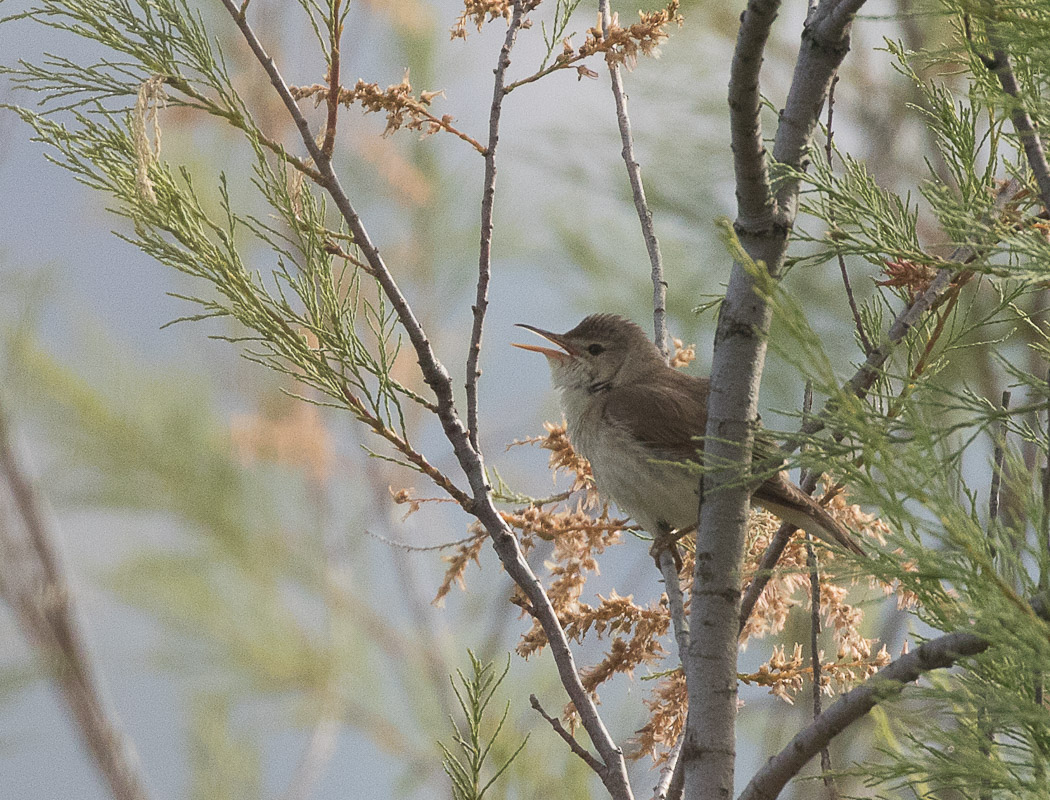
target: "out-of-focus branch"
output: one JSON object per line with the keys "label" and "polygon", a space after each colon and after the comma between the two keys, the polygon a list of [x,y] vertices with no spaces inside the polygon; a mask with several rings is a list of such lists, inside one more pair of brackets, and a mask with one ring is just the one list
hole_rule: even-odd
{"label": "out-of-focus branch", "polygon": [[[669,357],[666,320],[666,295],[667,285],[664,275],[659,243],[654,230],[652,215],[646,200],[640,166],[635,157],[632,131],[627,109],[627,97],[624,90],[620,65],[615,61],[607,60],[622,145],[622,154],[627,170],[635,206],[650,262],[653,290],[654,339],[666,362]],[[598,0],[598,10],[604,32],[610,28],[611,20],[608,0]]]}
{"label": "out-of-focus branch", "polygon": [[473,322],[467,357],[466,370],[467,425],[471,443],[476,452],[481,452],[478,440],[478,415],[477,388],[481,372],[478,366],[480,354],[484,321],[488,303],[488,290],[491,274],[491,253],[493,229],[493,214],[496,180],[496,152],[499,136],[499,126],[503,100],[507,93],[505,82],[506,71],[510,63],[510,55],[523,19],[523,0],[515,0],[503,46],[500,51],[496,66],[492,102],[490,107],[488,141],[484,153],[485,168],[481,212],[481,226],[478,275],[475,302],[472,308]]}
{"label": "out-of-focus branch", "polygon": [[632,795],[623,753],[613,740],[599,714],[594,701],[583,685],[564,630],[541,583],[525,559],[515,536],[503,520],[493,502],[481,454],[472,445],[468,431],[456,410],[449,373],[437,357],[419,321],[346,195],[328,157],[321,151],[304,117],[274,61],[265,50],[243,13],[233,0],[222,0],[249,47],[265,71],[300,133],[302,142],[317,166],[321,185],[332,199],[407,334],[415,352],[424,380],[435,394],[438,417],[459,464],[470,484],[473,500],[470,510],[489,533],[495,550],[507,572],[529,600],[530,609],[543,627],[562,682],[604,764],[599,776],[614,800],[631,800]]}
{"label": "out-of-focus branch", "polygon": [[916,680],[925,672],[952,666],[960,659],[981,653],[989,647],[988,641],[972,634],[957,631],[925,643],[910,653],[901,657],[843,696],[793,738],[791,742],[759,770],[737,800],[775,800],[786,785],[804,765],[837,735],[866,714],[876,705],[899,694],[906,684]]}
{"label": "out-of-focus branch", "polygon": [[1044,209],[1050,210],[1050,167],[1037,129],[1022,100],[1021,92],[1004,39],[995,20],[989,18],[986,23],[986,33],[993,52],[992,59],[983,61],[989,70],[996,75],[1005,93],[1010,97],[1012,104],[1009,112],[1015,131],[1019,138],[1027,160],[1035,178]]}
{"label": "out-of-focus branch", "polygon": [[338,715],[326,713],[315,723],[309,742],[300,760],[287,790],[283,796],[283,800],[309,800],[322,776],[327,765],[335,751],[342,725]]}
{"label": "out-of-focus branch", "polygon": [[[116,800],[147,800],[148,795],[135,748],[123,732],[119,720],[105,698],[104,690],[80,623],[73,594],[57,541],[42,500],[15,452],[5,408],[0,402],[0,475],[10,494],[19,523],[0,514],[0,585],[4,597],[14,608],[26,638],[41,651],[42,662],[52,670],[83,741]],[[28,543],[14,532],[17,526],[25,530]]]}

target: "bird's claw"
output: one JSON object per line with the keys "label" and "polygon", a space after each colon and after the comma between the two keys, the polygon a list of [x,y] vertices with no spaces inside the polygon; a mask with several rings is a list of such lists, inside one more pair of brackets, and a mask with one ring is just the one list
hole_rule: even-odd
{"label": "bird's claw", "polygon": [[661,530],[655,534],[650,549],[650,554],[653,558],[658,570],[662,571],[660,560],[662,555],[665,551],[670,553],[674,561],[676,572],[681,572],[683,565],[682,558],[677,545],[678,540],[687,533],[688,529],[673,530],[662,526]]}

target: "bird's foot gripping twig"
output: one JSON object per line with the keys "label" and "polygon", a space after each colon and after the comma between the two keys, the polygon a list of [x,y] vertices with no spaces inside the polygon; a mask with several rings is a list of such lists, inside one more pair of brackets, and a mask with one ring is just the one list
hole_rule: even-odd
{"label": "bird's foot gripping twig", "polygon": [[660,523],[659,529],[654,535],[653,542],[650,548],[650,554],[653,558],[658,569],[661,569],[660,558],[663,552],[668,551],[672,555],[677,573],[682,571],[683,562],[677,544],[681,538],[691,533],[695,533],[696,527],[695,525],[673,530],[665,523]]}

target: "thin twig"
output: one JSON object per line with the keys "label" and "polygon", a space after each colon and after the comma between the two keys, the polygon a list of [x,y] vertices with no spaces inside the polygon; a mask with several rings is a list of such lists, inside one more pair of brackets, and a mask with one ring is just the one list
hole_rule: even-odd
{"label": "thin twig", "polygon": [[[841,251],[837,249],[836,254],[847,297],[848,302],[854,321],[859,340],[866,355],[873,351],[873,346],[867,336],[856,300],[854,296],[844,257]],[[825,152],[829,168],[833,162],[834,149],[833,144],[833,134],[834,92],[840,76],[834,75],[828,92]],[[834,228],[836,220],[834,212],[829,205],[828,222]]]}
{"label": "thin twig", "polygon": [[[810,650],[812,685],[812,703],[814,720],[820,715],[822,702],[821,692],[822,688],[819,640],[821,629],[821,594],[819,568],[813,544],[813,537],[807,533],[805,540],[807,563],[809,573],[811,598],[810,633]],[[831,762],[829,749],[825,746],[821,751],[821,771],[829,800],[837,800],[837,791],[833,779],[830,774]],[[813,396],[813,387],[811,379],[806,381],[802,409],[804,422],[812,412]],[[829,92],[829,113],[828,117],[829,145],[832,118],[830,109],[832,98]],[[809,470],[803,470],[799,478],[802,483],[808,482]],[[837,79],[837,75],[832,84],[832,92]]]}
{"label": "thin twig", "polygon": [[763,765],[740,795],[737,800],[775,800],[785,786],[816,753],[850,725],[868,713],[875,705],[899,694],[907,683],[914,681],[922,674],[930,670],[950,667],[960,659],[981,653],[989,647],[988,641],[969,633],[954,632],[922,644],[915,650],[901,657],[843,696],[809,725],[795,736],[787,746]]}
{"label": "thin twig", "polygon": [[530,704],[551,726],[554,730],[568,745],[573,753],[583,760],[591,769],[600,774],[604,768],[601,762],[578,742],[564,727],[558,719],[551,716],[544,710],[535,694],[530,694]]}
{"label": "thin twig", "polygon": [[[473,542],[480,537],[478,535],[474,535],[453,541],[430,546],[422,546],[412,545],[389,538],[365,528],[365,533],[372,538],[399,550],[407,552],[432,552],[444,550],[454,547],[458,547]],[[486,534],[479,534],[482,536],[488,535]]]}
{"label": "thin twig", "polygon": [[330,44],[327,103],[327,113],[324,137],[321,150],[329,158],[333,155],[338,117],[340,86],[340,42],[342,31],[342,26],[339,17],[342,0],[333,0],[329,10],[331,15],[329,33]]}
{"label": "thin twig", "polygon": [[51,666],[81,737],[116,800],[147,800],[148,795],[135,748],[123,731],[119,720],[109,703],[84,633],[57,536],[51,525],[42,500],[14,450],[5,409],[0,404],[0,474],[7,486],[29,540],[29,547],[19,547],[9,520],[0,519],[0,550],[23,551],[36,563],[32,569],[18,569],[17,581],[8,576],[0,577],[7,599],[12,600],[26,637],[44,651],[44,661]]}
{"label": "thin twig", "polygon": [[488,290],[491,274],[491,255],[493,228],[493,212],[497,172],[495,161],[503,99],[506,95],[505,80],[506,71],[510,63],[510,57],[523,17],[523,0],[515,0],[509,26],[497,62],[495,73],[492,102],[490,108],[487,146],[484,151],[484,184],[481,208],[481,225],[478,275],[475,302],[472,307],[473,322],[466,364],[467,425],[471,444],[476,452],[481,452],[478,440],[478,404],[477,400],[478,382],[481,372],[478,366],[485,316],[488,304]]}
{"label": "thin twig", "polygon": [[[813,537],[807,534],[806,541],[807,565],[810,576],[811,604],[811,635],[810,639],[811,655],[812,694],[813,717],[815,721],[822,712],[822,699],[821,695],[822,685],[819,643],[819,636],[821,632],[820,609],[821,596],[820,587],[819,569],[813,544]],[[831,774],[831,761],[829,748],[826,744],[820,751],[822,777],[829,800],[837,800],[838,794],[834,779]]]}
{"label": "thin twig", "polygon": [[[1046,380],[1047,402],[1047,417],[1045,433],[1046,452],[1042,476],[1042,497],[1043,505],[1041,519],[1041,541],[1037,552],[1046,551],[1050,556],[1050,369],[1048,369]],[[1040,590],[1045,591],[1050,585],[1050,575],[1047,575],[1045,567],[1041,567],[1039,586]]]}
{"label": "thin twig", "polygon": [[473,500],[470,511],[488,531],[495,550],[508,574],[522,590],[545,633],[562,683],[579,714],[581,722],[604,761],[604,767],[598,775],[614,800],[630,800],[633,796],[622,751],[613,740],[598,712],[595,702],[582,683],[566,634],[541,583],[525,559],[516,538],[501,517],[493,502],[481,454],[471,444],[468,432],[456,409],[449,373],[437,357],[419,321],[353,207],[332,167],[331,161],[319,148],[307,122],[276,65],[233,0],[222,0],[282,101],[298,130],[303,144],[318,167],[321,185],[333,200],[357,245],[391,304],[414,349],[424,379],[435,395],[438,417],[459,464],[470,484]]}
{"label": "thin twig", "polygon": [[[680,735],[661,768],[658,784],[654,788],[653,800],[670,800],[676,773],[680,775],[677,766],[680,762],[680,753],[685,739]],[[679,779],[677,790],[680,797],[681,789],[681,780]]]}
{"label": "thin twig", "polygon": [[664,547],[659,550],[658,559],[659,567],[664,581],[679,658],[683,665],[688,657],[690,637],[688,619],[685,612],[684,603],[679,574],[671,548]]}
{"label": "thin twig", "polygon": [[342,389],[345,400],[356,416],[377,434],[389,442],[417,469],[429,477],[465,510],[470,512],[475,503],[470,496],[458,487],[440,470],[435,467],[405,440],[366,408],[359,398],[351,392],[348,386],[344,385]]}
{"label": "thin twig", "polygon": [[[655,233],[651,211],[648,206],[643,185],[640,166],[635,157],[631,124],[627,110],[627,97],[625,93],[619,64],[614,61],[607,61],[616,108],[618,125],[622,144],[622,156],[626,166],[635,206],[650,262],[653,291],[654,339],[665,361],[669,358],[666,318],[666,302],[667,284],[665,279],[659,243]],[[611,15],[608,0],[598,0],[598,12],[602,22],[603,35],[611,27]]]}
{"label": "thin twig", "polygon": [[[989,499],[989,518],[992,523],[998,518],[1000,505],[1000,494],[1005,456],[1005,445],[1008,428],[1006,420],[1004,419],[995,437],[993,452],[993,467]],[[1012,393],[1008,390],[1002,391],[1000,410],[1004,413],[1008,410]]]}

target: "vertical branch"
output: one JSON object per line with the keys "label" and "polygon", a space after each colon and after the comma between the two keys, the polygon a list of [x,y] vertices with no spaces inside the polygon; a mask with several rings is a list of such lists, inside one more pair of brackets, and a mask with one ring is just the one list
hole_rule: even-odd
{"label": "vertical branch", "polygon": [[[806,534],[806,543],[807,568],[809,572],[811,599],[810,632],[810,650],[812,685],[812,704],[814,721],[822,713],[821,681],[821,666],[819,640],[822,625],[820,617],[821,597],[819,567],[813,544],[813,536]],[[821,749],[821,771],[829,800],[835,800],[838,796],[834,781],[830,774],[831,764],[829,748],[826,746]],[[803,422],[807,421],[812,411],[813,397],[813,388],[811,379],[806,381],[802,408]],[[813,478],[815,483],[816,475],[811,475],[809,470],[803,470],[799,481],[805,485]],[[829,142],[831,126],[831,96],[829,92]]]}
{"label": "vertical branch", "polygon": [[472,307],[473,323],[467,357],[466,374],[467,425],[471,444],[476,452],[480,452],[478,438],[477,385],[481,372],[478,366],[484,321],[488,303],[488,290],[491,274],[491,249],[493,229],[493,215],[496,179],[496,165],[495,158],[499,135],[499,125],[503,100],[507,93],[505,82],[506,71],[510,63],[510,55],[523,20],[524,0],[515,0],[506,36],[498,58],[495,74],[492,103],[490,109],[488,139],[484,155],[484,184],[481,209],[481,232],[478,275],[475,303]]}
{"label": "vertical branch", "polygon": [[331,16],[329,23],[329,40],[330,44],[329,57],[327,104],[327,115],[323,142],[321,148],[325,156],[329,158],[333,155],[338,116],[340,85],[340,45],[342,26],[340,15],[342,0],[331,0],[330,10]]}
{"label": "vertical branch", "polygon": [[[1047,420],[1045,434],[1045,459],[1041,477],[1042,499],[1043,503],[1040,528],[1041,534],[1041,540],[1037,549],[1040,557],[1040,562],[1044,563],[1050,556],[1050,369],[1048,369],[1046,381],[1047,399]],[[1039,587],[1041,591],[1045,591],[1050,585],[1050,578],[1044,565],[1040,570]]]}
{"label": "vertical branch", "polygon": [[[634,202],[650,262],[653,289],[654,340],[666,362],[669,357],[666,321],[666,296],[667,284],[665,280],[659,243],[655,233],[652,216],[645,195],[640,166],[635,157],[632,131],[627,109],[627,96],[624,91],[621,71],[618,63],[607,59],[622,145],[622,157],[626,165]],[[611,18],[608,0],[598,0],[598,11],[604,33],[610,28]]]}
{"label": "vertical branch", "polygon": [[[988,531],[989,549],[993,560],[996,554],[995,536],[1000,505],[1000,494],[1006,446],[1007,424],[1005,418],[994,435],[993,463],[989,499],[989,527]],[[979,752],[987,759],[991,759],[995,736],[994,729],[988,718],[987,708],[982,705],[977,711],[977,722],[978,730],[985,738],[979,745]],[[979,794],[980,800],[991,800],[992,795],[989,784],[982,780]],[[1012,396],[1010,391],[1002,391],[1000,410],[1006,413]]]}
{"label": "vertical branch", "polygon": [[[704,454],[718,468],[705,475],[705,496],[698,528],[695,572],[691,597],[691,633],[687,680],[690,709],[683,755],[686,762],[686,795],[727,800],[733,795],[735,773],[737,628],[740,612],[742,569],[750,489],[748,485],[760,387],[772,314],[769,305],[755,289],[758,278],[778,280],[798,207],[798,178],[780,179],[775,194],[770,179],[760,122],[761,97],[759,77],[765,44],[780,4],[774,0],[752,0],[743,12],[731,69],[729,104],[738,211],[733,228],[746,254],[734,262],[716,330]],[[807,19],[792,82],[775,137],[774,160],[801,171],[833,76],[848,51],[850,25],[863,0],[822,0]]]}
{"label": "vertical branch", "polygon": [[[9,520],[0,518],[0,586],[17,613],[25,636],[44,652],[44,662],[54,668],[54,677],[60,688],[83,741],[116,800],[147,800],[148,796],[137,754],[105,697],[103,686],[82,629],[72,589],[56,536],[50,524],[41,498],[15,453],[5,409],[0,405],[0,476],[6,484],[29,540],[28,547],[20,547]],[[17,552],[31,562],[13,570],[11,555]]]}
{"label": "vertical branch", "polygon": [[[839,249],[836,253],[839,267],[846,293],[847,299],[854,321],[859,340],[866,356],[874,349],[865,331],[857,303],[852,288],[844,257]],[[833,134],[834,93],[839,77],[835,75],[828,90],[825,152],[827,161],[830,169],[833,162],[834,149],[833,144]],[[828,220],[831,225],[835,226],[835,214],[829,206]]]}

